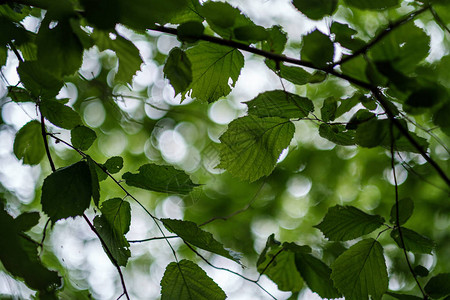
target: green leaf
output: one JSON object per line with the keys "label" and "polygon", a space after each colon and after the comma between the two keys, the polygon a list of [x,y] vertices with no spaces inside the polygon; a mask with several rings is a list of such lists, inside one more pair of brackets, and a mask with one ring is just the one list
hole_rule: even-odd
{"label": "green leaf", "polygon": [[15,225],[19,231],[25,232],[29,230],[33,227],[37,225],[39,222],[40,216],[39,212],[25,212],[15,218]]}
{"label": "green leaf", "polygon": [[36,39],[36,43],[38,48],[37,57],[42,66],[59,78],[65,75],[71,75],[77,71],[81,66],[82,63],[83,47],[77,35],[72,30],[70,23],[67,21],[59,21],[55,28],[49,29],[51,19],[47,17],[42,22]]}
{"label": "green leaf", "polygon": [[179,40],[181,41],[190,42],[190,43],[195,42],[203,35],[205,29],[202,23],[197,21],[188,21],[178,26],[177,31],[177,35]]}
{"label": "green leaf", "polygon": [[417,276],[422,277],[427,277],[429,274],[429,270],[423,266],[422,265],[418,265],[414,267],[414,272]]}
{"label": "green leaf", "polygon": [[359,124],[356,130],[355,140],[358,145],[365,147],[370,148],[378,146],[382,143],[386,136],[390,137],[389,131],[390,121],[386,119],[384,120],[371,119],[371,120]]}
{"label": "green leaf", "polygon": [[332,266],[332,272],[331,277],[334,282],[336,287],[342,292],[347,300],[367,300],[370,294],[374,300],[380,300],[383,294],[387,291],[388,283],[388,279],[386,266],[383,254],[383,249],[379,242],[373,239],[366,239],[359,242],[351,247],[336,259]]}
{"label": "green leaf", "polygon": [[[420,151],[414,146],[411,143],[404,135],[399,136],[401,137],[396,137],[396,139],[394,145],[394,149],[397,151],[411,152],[416,153],[420,153]],[[409,135],[413,138],[422,149],[422,150],[426,151],[428,149],[429,145],[429,144],[426,139],[423,138],[418,136],[413,132],[409,131]],[[382,146],[387,149],[391,149],[391,143],[390,134],[387,134],[381,145]],[[394,132],[398,131],[397,130],[394,126]]]}
{"label": "green leaf", "polygon": [[192,189],[199,185],[193,183],[188,175],[184,171],[178,170],[171,166],[165,166],[153,164],[145,164],[139,168],[139,174],[133,174],[129,172],[125,173],[122,177],[128,185],[133,186],[152,191],[167,193],[187,194],[192,191]]}
{"label": "green leaf", "polygon": [[271,173],[283,149],[288,147],[293,136],[295,128],[293,123],[284,119],[276,117],[258,118],[251,115],[239,118],[230,123],[227,130],[220,138],[220,155],[221,161],[218,167],[226,169],[233,175],[249,181],[254,181]]}
{"label": "green leaf", "polygon": [[135,0],[131,2],[124,0],[119,0],[120,23],[124,25],[140,31],[144,31],[155,26],[155,24],[165,24],[171,22],[171,20],[179,14],[183,14],[188,8],[193,1],[187,0],[167,0],[163,1],[155,0]]}
{"label": "green leaf", "polygon": [[83,124],[82,123],[81,119],[78,113],[68,106],[67,106],[56,100],[45,100],[40,103],[39,107],[41,112],[44,116],[49,121],[56,126],[66,129],[72,129],[79,125]]}
{"label": "green leaf", "polygon": [[201,13],[209,24],[217,26],[226,29],[234,26],[237,20],[240,15],[240,11],[236,8],[227,3],[223,2],[217,2],[209,1],[204,3],[201,9]]}
{"label": "green leaf", "polygon": [[[117,35],[115,39],[111,39],[106,32],[103,32],[96,30],[92,35],[97,45],[101,51],[109,49],[115,52],[117,56],[119,61],[119,65],[115,80],[122,83],[131,83],[133,77],[140,67],[143,62],[140,56],[139,50],[136,47],[132,42],[119,35]],[[141,2],[139,1],[135,1],[132,3]]]}
{"label": "green leaf", "polygon": [[51,98],[56,96],[62,87],[64,83],[53,75],[53,74],[42,67],[38,61],[26,61],[20,63],[17,69],[21,82],[25,87],[32,95],[36,97],[40,96],[46,98]]}
{"label": "green leaf", "polygon": [[115,26],[119,21],[120,17],[120,11],[119,0],[100,0],[96,1],[84,0],[80,1],[84,8],[84,12],[83,16],[92,24],[95,25],[96,28],[104,30],[113,30]]}
{"label": "green leaf", "polygon": [[349,27],[349,25],[336,22],[333,22],[330,28],[330,32],[334,34],[335,37],[334,41],[339,43],[342,46],[348,49],[353,50],[357,50],[365,46],[365,42],[353,36],[357,33],[357,31]]}
{"label": "green leaf", "polygon": [[318,30],[316,30],[303,37],[303,46],[301,50],[301,56],[303,60],[311,62],[318,67],[325,67],[329,63],[333,61],[334,53],[334,46],[332,42],[329,37]]}
{"label": "green leaf", "polygon": [[450,278],[450,273],[440,273],[429,280],[425,287],[425,292],[430,296],[433,298],[440,298],[446,296],[450,294],[450,284],[449,286]]}
{"label": "green leaf", "polygon": [[275,90],[262,93],[250,101],[244,103],[248,106],[248,114],[259,117],[277,117],[290,119],[295,118],[303,118],[308,116],[314,109],[312,101],[307,98],[281,90]]}
{"label": "green leaf", "polygon": [[434,112],[433,118],[433,122],[440,127],[443,132],[447,135],[450,136],[450,118],[448,118],[448,117],[450,110],[450,102],[447,102],[439,108],[436,112]]}
{"label": "green leaf", "polygon": [[52,222],[55,222],[61,219],[82,215],[89,206],[92,193],[91,175],[88,165],[85,161],[80,161],[72,165],[57,170],[46,178],[45,179],[42,188],[42,194],[41,198],[42,210],[48,215]]}
{"label": "green leaf", "polygon": [[267,31],[264,27],[251,24],[252,25],[247,25],[238,27],[234,29],[234,35],[238,40],[247,41],[253,43],[267,39],[268,35]]}
{"label": "green leaf", "polygon": [[170,83],[174,89],[176,95],[184,92],[188,88],[192,81],[192,74],[191,63],[188,57],[182,49],[175,47],[170,52],[168,56],[165,64],[163,70],[165,77],[169,79]]}
{"label": "green leaf", "polygon": [[100,189],[99,182],[96,169],[97,167],[96,163],[94,162],[90,156],[86,157],[89,168],[91,181],[92,191],[92,198],[94,202],[95,205],[98,206],[100,199]]}
{"label": "green leaf", "polygon": [[[369,52],[370,56],[376,61],[390,61],[395,69],[406,74],[407,73],[413,71],[420,62],[427,57],[429,52],[430,38],[422,29],[415,26],[413,22],[409,22],[394,29],[385,37],[371,48]],[[380,1],[375,1],[367,0],[367,2],[374,3],[380,3]],[[393,2],[397,2],[396,0],[392,0]],[[358,0],[357,2],[362,2]]]}
{"label": "green leaf", "polygon": [[0,46],[0,66],[2,66],[6,65],[7,57],[7,49],[4,47]]}
{"label": "green leaf", "polygon": [[319,135],[324,138],[338,145],[347,146],[353,145],[355,144],[354,137],[354,133],[355,132],[346,130],[345,126],[339,124],[335,125],[331,125],[323,123],[319,126]]}
{"label": "green leaf", "polygon": [[297,252],[295,255],[295,264],[297,269],[311,290],[319,295],[324,298],[337,298],[341,297],[341,293],[335,288],[330,276],[332,271],[325,263],[311,255],[307,253]]}
{"label": "green leaf", "polygon": [[41,132],[41,123],[35,120],[33,120],[24,125],[16,134],[14,142],[13,149],[15,155],[19,160],[22,159],[24,164],[35,165],[41,161],[45,154],[45,150],[42,133]]}
{"label": "green leaf", "polygon": [[126,234],[129,230],[130,225],[131,221],[131,208],[129,203],[120,198],[113,198],[103,202],[100,209],[102,213],[102,217],[106,219],[112,228],[116,231],[121,234]]}
{"label": "green leaf", "polygon": [[226,295],[223,291],[199,266],[188,260],[181,260],[179,263],[173,262],[167,266],[163,277],[161,281],[161,300],[222,300],[226,298]]}
{"label": "green leaf", "polygon": [[265,62],[268,67],[278,75],[283,78],[297,85],[304,85],[308,83],[314,83],[315,77],[314,75],[309,73],[301,67],[287,66],[281,62],[278,66],[278,70],[275,61],[266,59]]}
{"label": "green leaf", "polygon": [[337,205],[330,208],[321,223],[315,226],[317,228],[329,239],[335,241],[342,241],[351,240],[370,233],[384,224],[384,219],[378,215],[371,215],[367,214],[353,206],[343,206]]}
{"label": "green leaf", "polygon": [[[129,248],[129,244],[124,235],[129,231],[131,220],[131,209],[129,203],[119,198],[114,198],[103,202],[101,208],[102,215],[95,217],[94,222],[95,227],[105,242],[114,259],[122,266],[126,266],[128,259],[131,255]],[[105,252],[109,255],[105,248]]]}
{"label": "green leaf", "polygon": [[35,213],[14,219],[6,212],[1,203],[0,212],[0,226],[2,230],[0,230],[0,259],[3,269],[8,271],[12,276],[23,278],[28,287],[37,290],[51,292],[57,290],[61,285],[61,279],[56,271],[51,271],[44,267],[39,260],[37,250],[37,245],[23,238],[23,231],[28,229],[32,223],[35,223]]}
{"label": "green leaf", "polygon": [[287,41],[287,34],[284,32],[280,26],[274,26],[269,29],[267,29],[268,36],[265,41],[263,41],[262,45],[262,49],[265,51],[281,54],[283,51],[286,45]]}
{"label": "green leaf", "polygon": [[345,3],[350,6],[365,10],[381,10],[393,7],[398,6],[399,2],[399,0],[379,0],[375,1],[369,0],[345,0]]}
{"label": "green leaf", "polygon": [[123,167],[123,158],[119,156],[115,156],[110,158],[102,165],[108,170],[109,173],[114,174],[119,172]]}
{"label": "green leaf", "polygon": [[309,18],[315,20],[319,20],[328,15],[332,15],[336,9],[338,4],[338,0],[318,0],[314,1],[304,0],[293,0],[293,4],[298,10],[304,14]]}
{"label": "green leaf", "polygon": [[309,252],[312,250],[307,246],[299,246],[294,244],[286,243],[282,245],[274,239],[273,233],[267,240],[266,245],[259,258],[257,264],[257,269],[259,273],[262,273],[269,277],[272,281],[276,283],[279,289],[283,291],[289,291],[293,292],[300,291],[303,286],[303,281],[295,265],[295,252]]}
{"label": "green leaf", "polygon": [[434,83],[430,83],[426,82],[428,83],[423,87],[421,87],[409,95],[405,102],[406,105],[412,107],[410,108],[405,108],[405,110],[411,113],[415,112],[411,108],[430,108],[440,103],[446,102],[448,98],[448,94],[445,88],[439,84]]}
{"label": "green leaf", "polygon": [[[401,199],[398,203],[399,209],[399,225],[403,225],[411,216],[413,212],[414,208],[414,203],[411,198],[403,198],[405,199]],[[390,218],[390,220],[389,220],[392,224],[396,224],[397,216],[397,206],[394,204],[391,209]]]}
{"label": "green leaf", "polygon": [[321,109],[321,118],[323,122],[335,121],[335,118],[337,107],[337,102],[335,98],[333,97],[329,97],[324,100],[323,105]]}
{"label": "green leaf", "polygon": [[[131,255],[129,248],[129,244],[125,237],[123,233],[117,231],[103,214],[100,216],[96,216],[93,223],[95,228],[101,237],[105,244],[102,245],[106,253],[112,262],[116,261],[119,266],[126,266],[128,260]],[[111,256],[106,249],[106,246],[111,254]]]}
{"label": "green leaf", "polygon": [[360,99],[359,101],[360,95],[358,94],[356,94],[349,98],[341,99],[340,100],[340,105],[337,107],[335,115],[335,118],[337,118],[341,116],[349,111],[359,103],[360,103]]}
{"label": "green leaf", "polygon": [[18,103],[25,102],[35,102],[35,101],[32,95],[26,89],[14,86],[8,86],[8,97],[10,97],[13,101]]}
{"label": "green leaf", "polygon": [[402,246],[400,235],[398,228],[392,230],[390,235],[400,248],[403,248],[414,253],[420,253],[431,254],[435,246],[433,240],[414,231],[403,227],[401,227],[401,231],[405,247]]}
{"label": "green leaf", "polygon": [[178,220],[172,219],[161,219],[164,225],[170,232],[174,233],[180,237],[186,242],[200,248],[213,253],[223,256],[227,258],[235,261],[239,263],[240,255],[232,251],[225,249],[222,244],[215,240],[212,234],[201,229],[198,225],[193,222],[189,221]]}
{"label": "green leaf", "polygon": [[91,129],[85,126],[81,125],[77,126],[71,130],[71,142],[74,147],[80,150],[84,151],[88,150],[96,139],[97,137],[96,132]]}
{"label": "green leaf", "polygon": [[231,90],[229,83],[230,79],[233,87],[239,76],[241,69],[244,65],[244,59],[242,54],[236,49],[205,42],[201,42],[195,46],[187,50],[186,52],[192,65],[192,82],[188,88],[191,91],[190,96],[206,102],[213,102],[217,100],[221,97],[229,94]]}

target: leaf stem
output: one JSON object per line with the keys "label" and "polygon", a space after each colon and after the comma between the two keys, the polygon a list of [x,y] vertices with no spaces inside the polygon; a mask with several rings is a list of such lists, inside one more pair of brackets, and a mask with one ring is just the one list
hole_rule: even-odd
{"label": "leaf stem", "polygon": [[398,230],[402,249],[409,269],[421,292],[424,300],[428,299],[427,295],[423,289],[413,269],[408,256],[404,241],[404,239],[400,223],[399,204],[399,200],[398,185],[395,168],[395,158],[394,145],[395,143],[394,138],[393,125],[391,121],[390,127],[391,149],[390,147],[391,155],[391,166],[393,174],[395,191],[395,197],[396,217],[395,226]]}

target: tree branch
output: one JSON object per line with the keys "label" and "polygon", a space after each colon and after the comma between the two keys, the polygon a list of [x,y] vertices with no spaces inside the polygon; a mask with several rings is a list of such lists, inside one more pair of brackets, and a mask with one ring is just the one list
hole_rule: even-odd
{"label": "tree branch", "polygon": [[[410,134],[408,130],[401,124],[389,106],[388,100],[385,99],[380,90],[379,87],[352,77],[348,75],[339,72],[329,67],[321,68],[316,66],[309,62],[266,51],[238,42],[207,35],[202,35],[198,39],[221,45],[235,48],[258,55],[262,56],[266,58],[280,62],[287,62],[295,65],[312,68],[313,69],[322,71],[339,78],[343,79],[352,84],[368,90],[372,93],[381,106],[386,113],[388,117],[399,130],[424,158],[437,172],[442,179],[450,186],[450,179],[440,167],[426,152]],[[424,6],[424,7],[411,14],[404,18],[397,21],[395,26],[399,26],[427,10],[430,6]],[[170,28],[162,26],[156,26],[150,30],[176,35],[179,32],[174,28]],[[376,40],[368,43],[372,45],[392,31],[392,27],[379,35]]]}

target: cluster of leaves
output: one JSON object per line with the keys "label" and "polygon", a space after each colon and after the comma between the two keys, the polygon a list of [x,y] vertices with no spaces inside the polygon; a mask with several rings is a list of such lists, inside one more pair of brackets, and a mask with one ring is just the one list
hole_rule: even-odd
{"label": "cluster of leaves", "polygon": [[[252,182],[268,176],[274,171],[281,153],[292,144],[296,130],[295,121],[312,120],[319,124],[318,132],[321,137],[341,146],[380,147],[390,150],[393,161],[394,152],[419,154],[436,170],[446,184],[450,185],[447,175],[428,153],[430,143],[411,129],[409,116],[426,117],[445,134],[450,135],[449,83],[425,60],[430,50],[430,37],[411,20],[428,12],[438,25],[449,31],[439,14],[449,15],[449,1],[410,1],[407,5],[410,12],[402,16],[399,0],[365,1],[320,1],[292,0],[297,10],[312,21],[330,17],[329,33],[316,29],[303,36],[299,52],[301,59],[286,57],[283,53],[288,44],[287,35],[279,25],[267,28],[257,25],[237,8],[223,2],[185,0],[155,1],[66,1],[0,1],[0,64],[5,65],[8,55],[17,55],[20,86],[8,86],[8,97],[18,103],[30,102],[36,105],[40,119],[30,121],[16,132],[13,154],[26,165],[38,165],[46,155],[54,171],[43,182],[40,200],[42,211],[51,222],[83,216],[100,240],[105,251],[122,276],[120,266],[126,267],[131,254],[127,235],[131,222],[131,207],[127,199],[117,198],[106,200],[101,198],[100,183],[109,176],[126,192],[126,196],[136,201],[112,175],[123,170],[123,157],[109,157],[102,165],[86,153],[97,140],[97,133],[84,124],[79,112],[57,96],[66,82],[73,81],[82,64],[84,51],[94,47],[101,51],[112,50],[117,57],[118,65],[113,84],[132,84],[133,77],[143,62],[139,51],[130,39],[116,30],[119,24],[140,34],[150,30],[176,35],[182,46],[172,49],[165,60],[163,71],[176,93],[206,103],[212,103],[228,95],[238,79],[244,64],[243,50],[264,57],[266,66],[280,77],[298,87],[323,83],[335,77],[348,82],[353,88],[352,93],[343,97],[326,97],[318,109],[316,99],[289,92],[284,89],[267,91],[246,102],[248,115],[233,120],[220,138],[218,167],[243,180]],[[419,297],[388,291],[389,278],[382,245],[378,239],[385,231],[405,254],[405,259],[424,299],[449,296],[450,273],[435,274],[423,288],[416,277],[427,277],[429,270],[420,265],[411,266],[406,252],[432,254],[435,245],[431,239],[403,226],[413,214],[414,203],[409,197],[399,201],[397,194],[391,210],[390,225],[379,215],[368,214],[353,206],[335,206],[330,208],[321,223],[316,226],[330,242],[358,241],[342,250],[330,266],[314,254],[310,246],[278,241],[271,234],[257,262],[258,273],[269,277],[282,290],[297,294],[306,286],[323,298],[380,299],[386,294],[397,299],[415,299]],[[62,284],[59,275],[41,264],[36,250],[43,246],[24,234],[39,222],[39,213],[25,213],[13,219],[2,206],[0,214],[2,248],[0,258],[6,270],[43,296],[55,298]],[[168,265],[161,281],[161,299],[226,299],[225,293],[193,260],[178,260]],[[172,166],[153,163],[141,165],[137,173],[126,172],[121,176],[126,185],[154,192],[187,195],[199,186],[187,173]],[[238,254],[226,248],[199,225],[188,220],[159,219],[146,211],[155,222],[160,222],[196,253],[195,247],[240,263]],[[333,18],[338,8],[384,14],[390,13],[399,17],[371,37],[365,36],[357,22],[340,23]],[[64,143],[82,156],[81,160],[59,169],[55,169],[47,138]],[[48,132],[47,121],[61,130],[70,130],[71,142],[67,142]],[[24,28],[23,21],[28,15],[40,18],[40,29],[35,33]],[[98,210],[92,224],[84,213],[92,207]],[[383,227],[376,238],[364,237]],[[124,294],[129,296],[122,278]]]}

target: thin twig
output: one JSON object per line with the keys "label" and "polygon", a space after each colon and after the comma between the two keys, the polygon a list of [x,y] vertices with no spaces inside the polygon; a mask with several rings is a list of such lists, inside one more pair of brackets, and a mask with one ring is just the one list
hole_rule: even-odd
{"label": "thin twig", "polygon": [[[285,56],[285,55],[269,52],[238,42],[207,35],[202,35],[198,39],[205,41],[242,50],[251,53],[279,62],[287,62],[295,65],[312,68],[313,69],[323,71],[329,74],[347,81],[348,82],[370,91],[386,113],[387,116],[405,137],[418,151],[424,158],[437,172],[442,179],[450,186],[450,179],[441,168],[426,152],[396,118],[395,114],[390,108],[388,101],[385,99],[378,86],[368,83],[337,71],[329,67],[318,67],[309,62]],[[177,35],[177,29],[160,26],[156,26],[150,29],[152,30],[170,34]],[[404,21],[398,21],[399,25],[403,24],[406,20],[426,11],[429,6],[425,6],[412,14],[409,14]],[[384,36],[391,32],[392,28],[388,28],[376,38],[376,41],[369,42],[369,48]]]}
{"label": "thin twig", "polygon": [[226,268],[218,267],[209,262],[206,258],[202,256],[199,252],[188,243],[184,242],[190,249],[192,251],[200,258],[206,263],[213,268],[219,270],[225,271],[233,274],[247,281],[251,282],[255,284],[266,293],[271,297],[276,300],[277,298],[275,297],[263,287],[259,284],[259,278],[256,280],[251,279],[239,273]]}
{"label": "thin twig", "polygon": [[122,286],[123,290],[123,293],[119,298],[123,295],[125,295],[128,300],[130,300],[127,290],[122,271],[121,272],[120,266],[117,261],[112,254],[110,250],[105,242],[99,233],[93,225],[85,214],[83,214],[83,217],[85,221],[86,221],[90,228],[96,235],[100,241],[103,247],[116,268],[118,272]]}
{"label": "thin twig", "polygon": [[[155,216],[136,198],[124,188],[122,184],[109,173],[105,168],[105,167],[94,160],[92,160],[104,173],[114,181],[116,185],[120,187],[124,192],[126,195],[126,197],[129,197],[135,201],[152,219],[163,236],[163,237],[167,237],[166,236],[159,223],[159,219]],[[81,156],[86,157],[87,155],[82,151],[78,149],[69,143],[55,136],[54,134],[48,133],[49,136],[60,142],[61,142],[69,147],[74,150],[78,152]],[[176,261],[178,262],[178,260],[176,252],[173,247],[170,243],[168,239],[165,239],[171,250]]]}
{"label": "thin twig", "polygon": [[430,6],[430,10],[437,24],[445,31],[450,34],[450,29],[440,17],[437,13],[432,6]]}
{"label": "thin twig", "polygon": [[44,227],[42,235],[41,243],[40,244],[41,248],[41,252],[42,254],[44,244],[46,237],[47,228],[51,221],[51,220],[52,219],[48,218]]}
{"label": "thin twig", "polygon": [[169,236],[155,237],[139,240],[126,240],[130,243],[140,243],[149,241],[165,239],[176,238],[180,238],[179,236],[175,235],[173,236]]}
{"label": "thin twig", "polygon": [[398,184],[396,175],[395,166],[394,143],[395,145],[393,127],[392,121],[390,125],[390,129],[391,149],[390,147],[391,155],[391,166],[393,174],[394,183],[395,191],[395,197],[396,217],[395,226],[398,231],[400,239],[402,249],[409,269],[421,292],[425,300],[429,298],[423,289],[413,269],[409,259],[405,245],[404,239],[400,223],[400,216],[399,209],[400,211],[399,202]]}
{"label": "thin twig", "polygon": [[[118,271],[122,286],[123,292],[128,300],[130,299],[127,290],[125,282],[119,265],[116,259],[112,255],[110,250],[98,232],[92,224],[85,214],[83,214],[84,219],[88,224],[91,229],[97,236],[101,242],[105,250]],[[47,157],[50,163],[52,169],[52,173],[56,171],[55,165],[52,158],[50,153],[47,139],[47,135],[54,136],[47,133],[45,126],[45,119],[41,113],[41,128],[42,132],[41,133],[43,138],[46,151]]]}

